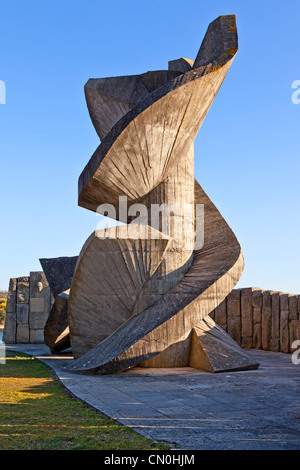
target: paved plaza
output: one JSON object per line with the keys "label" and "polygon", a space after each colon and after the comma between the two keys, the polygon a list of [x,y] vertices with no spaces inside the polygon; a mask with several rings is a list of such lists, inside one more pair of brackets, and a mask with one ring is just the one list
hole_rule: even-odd
{"label": "paved plaza", "polygon": [[65,354],[51,356],[47,347],[43,345],[7,345],[7,350],[13,350],[31,354],[44,362],[53,369],[59,379],[70,393],[106,415],[111,417],[147,437],[168,443],[172,449],[208,450],[248,450],[271,450],[300,449],[300,365],[294,365],[289,354],[252,350],[248,351],[252,358],[260,362],[259,370],[217,374],[204,373],[192,368],[174,369],[151,369],[135,368],[112,375],[78,375],[67,372],[63,369],[73,361],[72,355]]}

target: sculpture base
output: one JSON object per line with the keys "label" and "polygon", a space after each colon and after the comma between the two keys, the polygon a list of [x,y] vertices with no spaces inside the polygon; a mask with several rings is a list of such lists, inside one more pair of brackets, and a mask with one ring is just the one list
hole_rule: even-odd
{"label": "sculpture base", "polygon": [[139,364],[140,367],[151,368],[161,368],[192,367],[204,371],[214,373],[237,371],[254,370],[259,367],[259,363],[253,361],[243,349],[221,328],[208,316],[193,328],[190,334],[185,340],[174,344],[158,355]]}

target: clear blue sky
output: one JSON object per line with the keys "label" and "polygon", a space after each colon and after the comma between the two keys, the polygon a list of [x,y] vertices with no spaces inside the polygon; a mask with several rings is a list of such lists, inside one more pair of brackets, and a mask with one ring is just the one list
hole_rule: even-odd
{"label": "clear blue sky", "polygon": [[238,286],[253,286],[300,294],[300,219],[299,214],[300,186],[299,139],[300,105],[291,104],[292,82],[300,79],[300,0],[281,1],[275,0],[229,1],[175,0],[129,1],[76,0],[12,1],[1,3],[1,42],[0,79],[5,81],[7,89],[6,105],[0,105],[1,207],[1,264],[0,289],[7,289],[9,278],[25,275],[34,270],[40,270],[39,257],[76,256],[99,220],[95,214],[77,206],[77,181],[82,170],[99,143],[86,107],[83,88],[89,78],[134,74],[167,68],[168,60],[184,57],[194,59],[209,23],[220,15],[237,14],[240,50],[196,140],[195,151],[195,172],[198,180],[235,232],[241,244],[245,259],[245,270]]}

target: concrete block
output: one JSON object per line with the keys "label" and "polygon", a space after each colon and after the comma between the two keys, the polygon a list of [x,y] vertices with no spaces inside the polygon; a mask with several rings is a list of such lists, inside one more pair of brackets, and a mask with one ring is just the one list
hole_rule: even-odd
{"label": "concrete block", "polygon": [[265,350],[270,350],[271,327],[272,323],[272,311],[271,298],[272,292],[270,291],[264,291],[263,293],[262,306],[262,348]]}
{"label": "concrete block", "polygon": [[44,330],[42,329],[30,329],[30,343],[35,344],[43,344],[44,342]]}
{"label": "concrete block", "polygon": [[228,333],[240,346],[241,344],[241,317],[236,315],[232,316],[228,316]]}
{"label": "concrete block", "polygon": [[19,290],[18,288],[17,293],[17,304],[28,304],[29,302],[29,289],[27,290]]}
{"label": "concrete block", "polygon": [[270,350],[274,352],[280,352],[280,338],[271,338],[270,341]]}
{"label": "concrete block", "polygon": [[231,317],[236,316],[240,317],[241,311],[241,290],[239,289],[233,289],[227,297],[227,312],[228,318]]}
{"label": "concrete block", "polygon": [[254,289],[252,293],[252,301],[253,307],[257,308],[261,308],[262,306],[262,295],[263,291],[260,289]]}
{"label": "concrete block", "polygon": [[253,307],[253,325],[257,324],[261,324],[262,322],[262,309],[260,306],[259,308]]}
{"label": "concrete block", "polygon": [[29,278],[28,276],[24,276],[22,277],[18,277],[17,280],[18,283],[28,283],[28,287],[29,285]]}
{"label": "concrete block", "polygon": [[290,294],[280,293],[280,309],[283,310],[289,310],[289,300]]}
{"label": "concrete block", "polygon": [[256,349],[262,349],[262,327],[261,323],[256,323],[258,324],[254,324],[253,329],[253,348]]}
{"label": "concrete block", "polygon": [[44,313],[45,309],[45,302],[44,298],[30,298],[30,312],[33,313]]}
{"label": "concrete block", "polygon": [[17,324],[20,325],[28,325],[29,321],[29,305],[25,304],[17,304]]}
{"label": "concrete block", "polygon": [[43,271],[32,271],[34,272],[30,272],[30,296],[35,298],[38,297],[43,298],[45,295],[45,290],[48,286],[48,282],[45,275]]}
{"label": "concrete block", "polygon": [[289,297],[289,320],[297,320],[298,318],[298,296],[296,295],[292,295],[290,296]]}
{"label": "concrete block", "polygon": [[44,329],[46,323],[48,318],[48,314],[43,312],[32,312],[31,310],[29,320],[29,325],[31,329]]}
{"label": "concrete block", "polygon": [[272,321],[271,330],[271,338],[275,340],[277,341],[273,341],[272,344],[278,344],[278,340],[280,337],[280,293],[278,292],[274,292],[271,296]]}
{"label": "concrete block", "polygon": [[252,293],[252,301],[253,309],[252,313],[253,325],[257,324],[261,324],[262,320],[262,301],[263,295],[262,290],[258,289],[255,289]]}
{"label": "concrete block", "polygon": [[30,273],[30,312],[43,312],[49,315],[51,306],[51,296],[50,287],[43,271],[36,271]]}
{"label": "concrete block", "polygon": [[8,344],[15,344],[16,342],[16,313],[14,312],[8,312],[6,313],[6,317],[3,335],[3,341]]}
{"label": "concrete block", "polygon": [[29,326],[23,325],[17,325],[16,343],[26,344],[29,343]]}
{"label": "concrete block", "polygon": [[294,319],[290,320],[289,321],[289,337],[290,351],[291,353],[295,350],[292,347],[293,342],[297,340],[300,340],[299,321]]}
{"label": "concrete block", "polygon": [[243,337],[241,341],[241,346],[246,349],[250,349],[253,348],[253,338],[252,336],[250,337]]}
{"label": "concrete block", "polygon": [[287,310],[281,310],[280,313],[280,351],[285,353],[289,353],[290,349],[289,330],[289,311]]}
{"label": "concrete block", "polygon": [[17,288],[17,279],[15,278],[11,278],[9,284],[9,290],[7,300],[6,313],[11,313],[16,311]]}
{"label": "concrete block", "polygon": [[251,288],[246,288],[241,290],[241,309],[242,325],[242,329],[241,333],[243,338],[248,338],[253,336],[253,328],[252,330],[253,319],[252,304],[253,302],[252,297],[253,289]]}

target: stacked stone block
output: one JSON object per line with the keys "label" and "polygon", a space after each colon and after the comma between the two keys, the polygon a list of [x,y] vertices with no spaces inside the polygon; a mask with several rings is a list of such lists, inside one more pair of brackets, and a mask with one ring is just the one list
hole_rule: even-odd
{"label": "stacked stone block", "polygon": [[[260,349],[277,352],[290,353],[294,352],[293,342],[300,339],[300,295],[294,295],[286,293],[270,291],[264,291],[258,288],[233,289],[229,296],[210,314],[214,321],[230,335],[240,346],[250,349]],[[4,343],[44,343],[44,328],[51,309],[51,297],[50,288],[43,272],[31,272],[29,277],[10,278],[6,312],[6,319],[3,337]]]}
{"label": "stacked stone block", "polygon": [[252,347],[255,349],[262,349],[262,307],[263,295],[263,291],[259,289],[255,289],[252,293],[252,308],[253,330],[253,338]]}
{"label": "stacked stone block", "polygon": [[30,339],[30,343],[44,343],[44,328],[50,312],[50,288],[43,272],[30,272],[30,308],[29,321]]}
{"label": "stacked stone block", "polygon": [[16,336],[16,343],[29,343],[29,300],[30,296],[29,287],[29,277],[21,277],[17,279],[17,298],[16,311],[17,315]]}
{"label": "stacked stone block", "polygon": [[271,333],[270,346],[270,350],[273,351],[277,352],[281,350],[280,345],[280,293],[278,292],[273,292],[272,295],[272,316]]}
{"label": "stacked stone block", "polygon": [[241,326],[242,328],[241,319],[241,289],[235,289],[229,294],[226,300],[227,304],[227,331],[230,336],[239,344],[241,344]]}
{"label": "stacked stone block", "polygon": [[289,341],[291,345],[294,341],[295,341],[300,339],[300,323],[298,307],[299,300],[299,296],[293,295],[292,294],[289,298]]}
{"label": "stacked stone block", "polygon": [[272,291],[267,291],[257,288],[244,288],[240,289],[234,289],[224,301],[212,312],[211,316],[216,322],[220,326],[241,346],[245,348],[261,349],[276,352],[291,353],[295,350],[292,346],[293,342],[300,339],[300,295],[293,295],[285,293]]}
{"label": "stacked stone block", "polygon": [[44,343],[44,327],[50,312],[50,288],[43,272],[31,272],[29,277],[24,277],[14,278],[10,280],[9,291],[7,305],[7,311],[3,339],[5,343]]}
{"label": "stacked stone block", "polygon": [[17,278],[10,278],[9,289],[7,300],[6,313],[6,317],[5,326],[3,334],[3,341],[6,343],[12,343],[12,344],[16,343],[16,335],[17,315],[16,311],[17,299]]}

